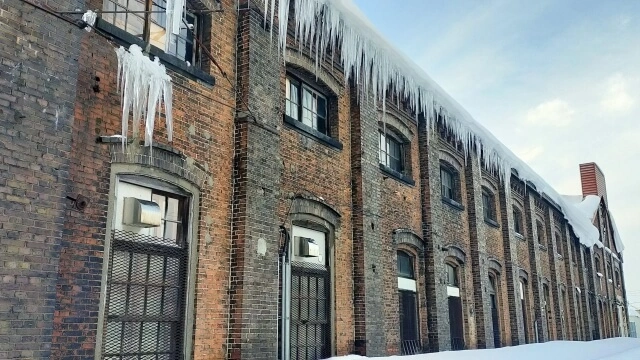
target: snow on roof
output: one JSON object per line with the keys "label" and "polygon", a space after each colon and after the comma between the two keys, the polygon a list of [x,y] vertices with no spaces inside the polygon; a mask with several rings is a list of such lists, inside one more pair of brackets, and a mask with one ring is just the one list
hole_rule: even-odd
{"label": "snow on roof", "polygon": [[579,203],[574,205],[583,212],[584,212],[589,220],[593,221],[599,207],[601,198],[595,195],[587,195],[583,200],[583,201]]}
{"label": "snow on roof", "polygon": [[[512,169],[516,170],[520,179],[534,183],[537,191],[546,195],[561,207],[565,217],[582,243],[589,247],[599,243],[599,232],[583,214],[564,199],[534,171],[477,121],[417,65],[382,36],[351,0],[294,0],[295,36],[301,46],[309,45],[316,49],[316,68],[321,59],[326,58],[327,48],[334,55],[339,48],[346,81],[352,76],[383,103],[383,112],[386,107],[386,93],[392,84],[397,96],[408,99],[412,108],[426,116],[426,131],[432,129],[439,115],[447,127],[463,145],[464,152],[467,157],[473,148],[482,153],[483,165],[499,173],[509,192]],[[285,58],[288,21],[279,21],[279,44]],[[278,0],[279,19],[288,19],[290,0]],[[274,16],[272,11],[271,18],[273,24]]]}

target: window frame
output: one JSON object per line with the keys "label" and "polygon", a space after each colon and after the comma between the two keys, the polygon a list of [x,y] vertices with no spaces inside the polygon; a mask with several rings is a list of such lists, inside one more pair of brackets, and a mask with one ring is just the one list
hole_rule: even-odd
{"label": "window frame", "polygon": [[[447,204],[459,210],[464,210],[464,206],[460,203],[461,199],[460,200],[461,195],[459,173],[457,169],[453,166],[446,162],[440,160],[440,173],[439,175],[441,195],[442,200]],[[450,178],[451,183],[450,187],[446,187],[445,178],[444,174]],[[447,194],[448,190],[451,194]]]}
{"label": "window frame", "polygon": [[[285,82],[285,116],[306,126],[325,136],[331,136],[331,125],[329,119],[329,96],[323,91],[314,86],[300,77],[290,72],[287,72]],[[313,126],[313,118],[312,121],[312,125],[306,124],[303,119],[304,109],[305,111],[304,98],[305,90],[311,94],[323,99],[325,104],[324,131],[320,130],[318,125]],[[287,110],[292,102],[287,95],[291,93],[290,85],[296,86],[297,98],[298,103],[294,103],[296,107],[295,117],[290,115]],[[316,114],[316,119],[321,116],[318,111],[313,112],[313,109],[308,109],[312,114]]]}
{"label": "window frame", "polygon": [[[402,174],[406,174],[406,167],[405,160],[406,162],[405,149],[405,142],[400,139],[389,131],[379,130],[379,163],[391,170]],[[393,157],[390,152],[391,145],[397,145],[398,158]],[[389,159],[391,158],[395,160],[397,164],[397,168],[392,165]],[[383,141],[384,143],[384,150],[383,147]],[[382,158],[384,153],[384,159]]]}
{"label": "window frame", "polygon": [[497,222],[497,214],[496,199],[494,193],[487,187],[483,186],[481,191],[482,203],[482,209],[484,221],[488,224],[494,227],[498,227],[499,225]]}
{"label": "window frame", "polygon": [[[453,263],[447,262],[444,264],[446,265],[447,275],[446,284],[451,287],[460,288],[459,269],[461,267],[451,264]],[[451,277],[453,278],[453,282],[451,282]]]}
{"label": "window frame", "polygon": [[[298,70],[287,67],[285,75],[283,99],[284,103],[284,108],[282,111],[283,123],[296,130],[321,143],[337,150],[343,150],[343,144],[339,141],[338,126],[338,119],[336,105],[337,95],[330,90],[326,90],[322,88],[322,84],[309,80],[310,76],[304,74],[305,70]],[[304,87],[319,95],[325,100],[326,108],[325,125],[326,131],[322,132],[302,122],[303,107],[302,96]],[[289,86],[291,82],[298,85],[297,91],[298,101],[296,114],[297,118],[290,116],[287,112],[287,106],[291,100],[287,97],[290,92]]]}
{"label": "window frame", "polygon": [[118,184],[123,182],[154,190],[159,193],[164,192],[169,193],[173,197],[183,197],[189,199],[184,206],[184,219],[182,231],[186,236],[183,241],[186,247],[184,285],[181,297],[183,305],[178,315],[181,321],[180,346],[176,351],[180,358],[187,358],[193,349],[193,340],[195,317],[195,299],[196,285],[195,281],[198,263],[198,257],[197,246],[194,245],[197,240],[197,233],[200,203],[200,188],[177,174],[160,172],[142,165],[127,163],[113,163],[111,167],[109,198],[110,198],[106,222],[106,228],[110,230],[105,232],[103,265],[101,270],[100,303],[96,340],[94,351],[96,358],[102,358],[105,341],[107,319],[106,308],[109,271],[109,264],[113,256],[112,232],[120,227],[117,208],[119,189]]}
{"label": "window frame", "polygon": [[523,219],[522,212],[518,207],[514,206],[512,208],[512,214],[514,221],[514,231],[516,235],[521,235],[519,236],[524,237],[523,230]]}
{"label": "window frame", "polygon": [[[416,280],[414,256],[411,254],[403,250],[397,250],[397,276],[400,277],[413,280]],[[401,272],[400,265],[401,261],[399,260],[402,258],[408,260],[409,267],[412,273],[407,273]]]}
{"label": "window frame", "polygon": [[[139,3],[143,6],[135,13],[114,14],[103,14],[102,19],[112,25],[141,40],[143,43],[148,44],[181,61],[188,62],[192,65],[198,67],[200,66],[198,41],[201,36],[202,17],[189,9],[182,13],[185,19],[192,18],[193,29],[185,28],[185,35],[176,35],[176,42],[175,47],[178,48],[178,39],[184,40],[185,44],[185,54],[171,51],[171,32],[166,29],[166,24],[161,23],[165,13],[152,13],[149,11],[157,11],[163,9],[162,4],[157,4],[152,0],[126,0],[126,5],[122,6],[117,0],[103,0],[102,5],[102,9],[112,11],[121,9],[128,10],[132,8],[131,2]],[[164,30],[164,35],[165,47],[161,48],[153,44],[151,29],[154,25]],[[135,34],[129,30],[130,19],[131,16],[138,18],[142,25],[142,34]],[[124,29],[117,25],[119,16],[124,17]],[[186,45],[190,43],[191,58],[186,56],[189,52]]]}

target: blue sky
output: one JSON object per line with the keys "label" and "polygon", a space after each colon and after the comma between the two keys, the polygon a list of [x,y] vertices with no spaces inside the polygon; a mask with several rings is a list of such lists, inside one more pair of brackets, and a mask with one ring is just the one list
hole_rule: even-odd
{"label": "blue sky", "polygon": [[353,0],[383,35],[418,64],[481,123],[564,195],[581,193],[578,163],[595,161],[605,173],[608,189],[609,204],[625,243],[625,272],[629,302],[640,309],[640,242],[636,239],[640,233],[640,170],[640,1],[568,1],[527,1],[499,0],[493,1]]}

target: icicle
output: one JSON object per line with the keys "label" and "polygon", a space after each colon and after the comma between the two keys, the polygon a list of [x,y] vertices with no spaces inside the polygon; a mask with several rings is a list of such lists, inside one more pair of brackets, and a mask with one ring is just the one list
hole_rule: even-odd
{"label": "icicle", "polygon": [[172,92],[171,79],[157,57],[153,62],[143,54],[141,48],[136,45],[131,45],[128,53],[123,47],[115,50],[118,57],[118,88],[121,93],[122,111],[122,141],[124,147],[128,130],[129,114],[132,110],[132,122],[134,138],[137,136],[141,120],[145,122],[145,146],[151,146],[153,139],[153,134],[156,112],[160,110],[161,103],[164,102],[168,140],[172,140],[173,123],[172,114]]}
{"label": "icicle", "polygon": [[[306,46],[315,51],[314,57],[316,69],[326,49],[330,48],[333,54],[339,49],[346,84],[352,77],[358,81],[358,94],[364,98],[371,92],[375,101],[382,101],[385,110],[386,93],[391,83],[395,95],[410,99],[413,111],[424,114],[426,132],[434,131],[439,116],[444,125],[462,145],[466,161],[475,152],[484,154],[481,165],[498,172],[505,187],[510,186],[511,169],[516,168],[521,179],[534,182],[539,190],[543,191],[562,207],[566,217],[577,235],[585,245],[592,246],[598,242],[598,231],[591,223],[576,215],[572,206],[564,201],[545,181],[501,143],[452,98],[419,67],[384,39],[350,0],[295,0],[294,5],[294,38],[301,51]],[[278,42],[285,62],[288,33],[289,0],[278,0],[279,38]],[[267,4],[265,0],[265,18]],[[272,13],[275,7],[272,3]]]}

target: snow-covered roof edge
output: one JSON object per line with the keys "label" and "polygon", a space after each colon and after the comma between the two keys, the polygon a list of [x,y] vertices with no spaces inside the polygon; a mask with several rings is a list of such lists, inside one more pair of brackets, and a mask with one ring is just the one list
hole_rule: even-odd
{"label": "snow-covered roof edge", "polygon": [[[533,182],[538,192],[546,194],[562,208],[565,217],[582,243],[587,246],[601,245],[598,231],[589,220],[584,217],[581,211],[567,203],[551,186],[477,121],[418,66],[383,37],[350,0],[294,0],[295,37],[302,45],[311,43],[316,50],[316,68],[321,59],[325,58],[326,50],[339,48],[346,82],[352,74],[365,88],[382,101],[384,110],[387,90],[392,83],[398,96],[409,99],[410,105],[419,113],[425,114],[427,122],[427,132],[434,124],[439,114],[446,126],[462,144],[466,155],[474,148],[482,151],[484,166],[497,170],[508,189],[512,169],[516,170],[520,179]],[[285,57],[288,22],[281,19],[288,19],[290,0],[275,0],[271,0],[272,9],[277,1],[279,22],[279,45]],[[322,17],[324,21],[318,22],[318,17]]]}
{"label": "snow-covered roof edge", "polygon": [[609,210],[608,212],[609,216],[613,230],[614,236],[614,241],[616,248],[617,252],[621,253],[624,249],[624,245],[622,241],[620,233],[617,227],[613,216]]}

